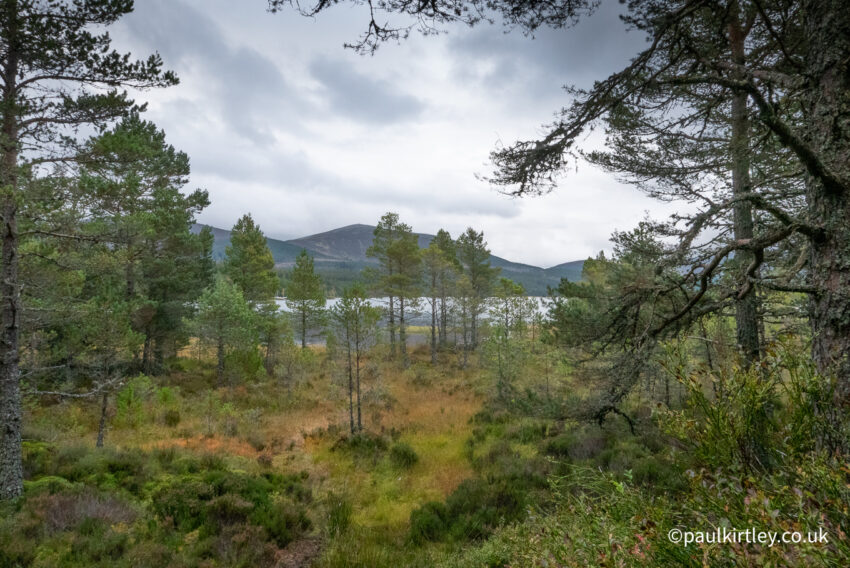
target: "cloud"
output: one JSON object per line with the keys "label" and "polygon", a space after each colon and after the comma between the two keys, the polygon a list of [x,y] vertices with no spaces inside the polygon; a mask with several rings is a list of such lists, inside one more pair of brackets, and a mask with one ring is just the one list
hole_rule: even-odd
{"label": "cloud", "polygon": [[490,88],[535,88],[550,91],[568,84],[589,87],[593,81],[601,79],[627,64],[630,58],[646,45],[644,36],[638,32],[626,33],[624,25],[619,19],[622,8],[615,2],[602,2],[596,13],[583,19],[574,27],[566,29],[541,28],[532,35],[526,35],[517,30],[507,33],[498,26],[479,26],[466,33],[451,36],[451,47],[455,54],[455,71],[459,76],[475,80]]}
{"label": "cloud", "polygon": [[280,68],[267,56],[250,46],[229,44],[226,40],[224,30],[206,13],[181,0],[148,0],[137,5],[137,11],[127,21],[127,28],[135,42],[150,51],[157,49],[164,59],[195,92],[195,98],[217,117],[226,123],[230,131],[257,144],[269,144],[273,139],[270,115],[285,116],[293,122],[309,108],[309,103],[302,95],[283,75]]}
{"label": "cloud", "polygon": [[209,189],[212,205],[200,215],[200,221],[228,229],[244,212],[252,212],[268,236],[294,238],[354,223],[375,223],[386,211],[395,211],[417,231],[432,233],[443,227],[457,235],[470,225],[484,231],[494,254],[516,261],[545,266],[582,258],[609,247],[608,238],[613,229],[630,229],[648,209],[663,216],[667,210],[605,174],[588,168],[568,174],[560,190],[539,200],[512,200],[501,196],[472,174],[490,172],[487,157],[497,142],[532,138],[566,100],[563,84],[586,85],[620,68],[644,45],[640,34],[624,34],[616,3],[602,2],[599,13],[571,30],[541,30],[533,39],[516,32],[506,35],[499,26],[452,27],[447,35],[412,37],[398,45],[384,45],[374,57],[361,57],[341,48],[342,43],[360,35],[365,16],[357,7],[335,9],[312,20],[293,13],[268,14],[266,0],[146,0],[136,3],[136,10],[110,30],[118,47],[141,57],[158,50],[168,68],[180,75],[181,84],[170,89],[140,93],[138,99],[150,102],[147,118],[165,130],[169,142],[189,154],[193,168],[189,189],[199,186]]}
{"label": "cloud", "polygon": [[363,122],[383,124],[397,123],[415,118],[424,110],[424,104],[416,98],[401,92],[389,81],[368,76],[357,72],[347,62],[322,57],[315,60],[310,67],[313,76],[321,83],[329,104],[330,112]]}

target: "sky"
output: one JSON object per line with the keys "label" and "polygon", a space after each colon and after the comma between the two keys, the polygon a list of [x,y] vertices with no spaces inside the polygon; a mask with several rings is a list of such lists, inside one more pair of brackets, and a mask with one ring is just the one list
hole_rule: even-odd
{"label": "sky", "polygon": [[[192,172],[186,191],[201,187],[209,192],[211,205],[199,215],[198,222],[229,229],[243,213],[251,213],[267,236],[282,239],[296,238],[356,223],[376,224],[382,214],[393,210],[416,231],[433,234],[442,227],[456,236],[470,226],[483,231],[492,253],[510,260],[546,267],[608,251],[613,230],[629,230],[646,216],[666,217],[670,209],[590,165],[579,163],[564,175],[555,191],[542,197],[516,199],[501,194],[479,177],[492,171],[488,154],[499,145],[536,137],[569,100],[564,85],[587,86],[624,66],[646,43],[642,34],[627,31],[618,18],[619,2],[605,0],[598,12],[570,30],[543,30],[532,39],[515,30],[507,34],[501,25],[453,26],[444,34],[425,37],[413,34],[403,42],[385,44],[373,55],[360,55],[342,45],[356,40],[368,22],[362,6],[340,5],[312,19],[288,10],[271,15],[264,0],[136,0],[136,9],[109,29],[116,48],[142,58],[156,51],[181,80],[178,86],[135,94],[137,101],[149,103],[145,116],[165,131],[168,142],[190,156]],[[594,132],[584,139],[583,148],[600,147],[603,135]]]}

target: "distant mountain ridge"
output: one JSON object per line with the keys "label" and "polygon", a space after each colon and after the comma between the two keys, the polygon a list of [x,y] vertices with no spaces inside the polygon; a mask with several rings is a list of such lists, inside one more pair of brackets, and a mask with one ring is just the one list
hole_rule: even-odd
{"label": "distant mountain ridge", "polygon": [[[282,268],[291,267],[302,249],[307,250],[314,258],[317,271],[332,285],[344,285],[356,279],[364,267],[375,264],[375,260],[366,256],[366,250],[372,244],[374,226],[362,224],[353,224],[328,231],[285,241],[266,237],[277,267]],[[572,281],[580,280],[584,260],[580,260],[563,263],[546,269],[526,264],[513,262],[491,254],[490,261],[492,266],[501,268],[501,275],[523,285],[529,295],[547,295],[547,287],[556,287],[562,278]],[[213,258],[222,261],[230,241],[230,231],[210,226],[214,237]],[[417,233],[420,247],[426,248],[435,235]],[[199,232],[205,225],[193,225],[193,232]]]}

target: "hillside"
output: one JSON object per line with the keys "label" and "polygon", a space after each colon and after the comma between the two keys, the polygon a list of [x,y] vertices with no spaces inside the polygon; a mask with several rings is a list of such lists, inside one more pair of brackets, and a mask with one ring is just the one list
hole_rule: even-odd
{"label": "hillside", "polygon": [[[285,241],[271,238],[266,238],[277,267],[286,269],[292,266],[298,253],[304,248],[315,258],[316,268],[331,288],[340,288],[357,279],[362,269],[374,263],[365,253],[371,244],[375,227],[363,224],[354,224],[328,231]],[[501,275],[523,285],[529,295],[546,295],[548,287],[556,287],[562,277],[575,282],[580,279],[583,261],[570,261],[547,269],[515,262],[493,255],[489,258],[492,265],[501,269]],[[217,260],[222,260],[230,239],[230,231],[211,226],[214,236],[213,257]],[[427,234],[417,233],[420,247],[425,248],[435,236]],[[193,230],[199,231],[203,225],[195,225]]]}
{"label": "hillside", "polygon": [[577,281],[581,279],[584,262],[583,260],[578,260],[560,264],[549,268],[545,269],[546,273],[558,278],[565,278],[570,281]]}

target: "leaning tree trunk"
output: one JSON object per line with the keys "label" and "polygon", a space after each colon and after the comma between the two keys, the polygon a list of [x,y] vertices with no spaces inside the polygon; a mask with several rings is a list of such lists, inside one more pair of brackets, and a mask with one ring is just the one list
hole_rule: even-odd
{"label": "leaning tree trunk", "polygon": [[[18,73],[18,56],[14,49],[9,46],[3,73],[4,79],[2,101],[2,137],[0,144],[2,152],[0,179],[0,194],[2,201],[2,226],[0,230],[0,307],[0,429],[0,500],[16,498],[23,493],[22,450],[22,408],[19,367],[19,328],[21,313],[20,291],[18,275],[18,235],[17,231],[18,183],[17,171],[18,151],[18,129],[16,116],[15,83]],[[8,36],[15,36],[14,29],[9,29]],[[4,43],[11,44],[10,37],[4,37]],[[15,7],[10,3],[6,7],[14,12]],[[14,21],[14,16],[5,15],[10,21]]]}
{"label": "leaning tree trunk", "polygon": [[810,216],[824,227],[824,237],[811,242],[811,282],[816,291],[811,300],[811,320],[813,336],[813,357],[820,373],[836,378],[835,407],[846,410],[850,407],[850,221],[850,174],[850,117],[847,110],[850,106],[850,11],[843,0],[808,0],[801,9],[807,15],[806,32],[810,47],[806,58],[807,74],[811,82],[807,116],[808,140],[823,163],[840,177],[840,183],[826,183],[814,177],[809,179],[807,196]]}
{"label": "leaning tree trunk", "polygon": [[[745,296],[736,298],[735,309],[737,344],[747,366],[758,360],[760,347],[759,334],[758,299],[751,286],[747,285],[749,267],[754,261],[754,254],[750,251],[738,250],[735,257],[739,289],[749,291]],[[732,94],[731,113],[731,128],[730,151],[732,175],[732,187],[733,197],[748,193],[752,190],[750,174],[749,147],[748,95],[744,92],[736,92]],[[733,207],[734,240],[739,241],[753,239],[753,216],[751,203],[747,201],[737,201]],[[735,5],[729,26],[729,38],[733,61],[739,68],[745,65],[745,33],[738,18],[738,9]]]}

